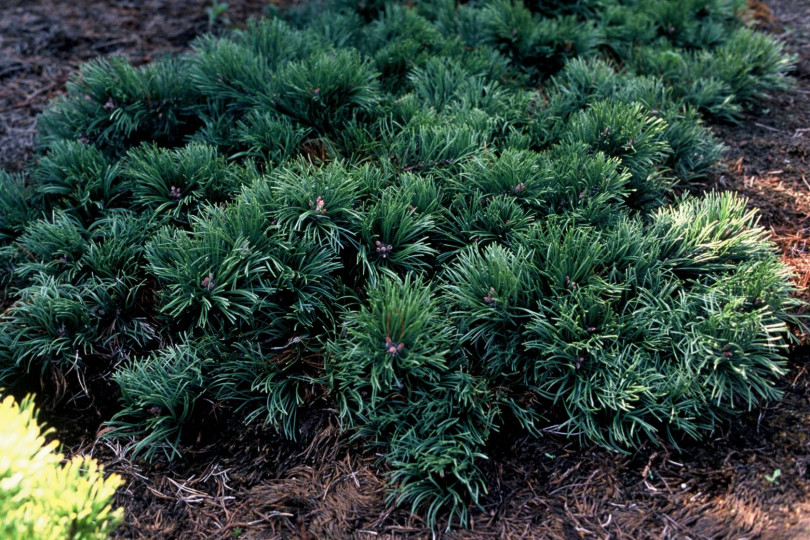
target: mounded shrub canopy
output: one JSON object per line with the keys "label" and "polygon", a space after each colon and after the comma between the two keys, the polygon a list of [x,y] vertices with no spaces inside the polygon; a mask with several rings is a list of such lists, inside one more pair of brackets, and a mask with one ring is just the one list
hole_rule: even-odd
{"label": "mounded shrub canopy", "polygon": [[741,24],[744,3],[733,0],[639,0],[418,2],[336,1],[308,5],[219,37],[200,38],[189,55],[136,68],[120,57],[87,63],[39,120],[41,153],[24,177],[0,173],[0,285],[6,310],[0,316],[0,383],[10,385],[52,369],[109,372],[120,388],[120,407],[108,436],[133,437],[133,453],[181,455],[184,429],[216,400],[296,438],[298,409],[323,394],[335,403],[347,430],[378,449],[390,471],[391,501],[426,513],[429,523],[467,521],[467,508],[488,490],[482,469],[489,438],[507,424],[539,436],[549,426],[589,442],[623,451],[646,442],[676,445],[686,437],[700,439],[737,412],[778,396],[792,300],[787,272],[745,201],[732,194],[676,195],[676,190],[710,174],[723,149],[702,120],[735,121],[765,93],[786,87],[791,61],[776,41]]}

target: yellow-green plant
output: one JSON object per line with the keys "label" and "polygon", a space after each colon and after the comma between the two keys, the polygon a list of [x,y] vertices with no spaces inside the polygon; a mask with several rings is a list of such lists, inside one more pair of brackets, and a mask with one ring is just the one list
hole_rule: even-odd
{"label": "yellow-green plant", "polygon": [[102,467],[92,458],[76,456],[63,465],[64,455],[56,452],[57,441],[46,443],[45,437],[51,430],[43,431],[37,421],[32,399],[27,398],[18,405],[10,395],[0,402],[0,502],[0,537],[7,540],[26,540],[103,539],[117,527],[123,516],[122,509],[113,510],[111,501],[116,489],[123,483],[120,477],[113,474],[105,479]]}

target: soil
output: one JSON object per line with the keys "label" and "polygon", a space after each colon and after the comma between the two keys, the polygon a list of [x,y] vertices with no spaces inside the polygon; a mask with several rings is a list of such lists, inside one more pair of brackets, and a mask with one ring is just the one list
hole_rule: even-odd
{"label": "soil", "polygon": [[[440,533],[447,538],[651,539],[656,538],[761,539],[807,539],[810,531],[810,347],[796,346],[789,357],[790,372],[783,380],[784,399],[739,417],[737,422],[702,443],[686,444],[680,450],[645,447],[630,455],[617,454],[550,433],[537,441],[516,436],[507,428],[487,450],[486,470],[491,488],[480,509],[472,509],[471,528]],[[182,462],[129,462],[121,445],[96,438],[103,421],[109,417],[111,404],[72,398],[85,409],[80,414],[59,405],[44,413],[70,454],[91,454],[127,480],[115,501],[126,508],[125,522],[115,535],[122,538],[430,538],[421,516],[386,506],[385,472],[373,451],[341,438],[336,415],[327,402],[316,403],[304,412],[300,440],[285,442],[267,428],[219,419],[214,406],[195,442],[187,445]],[[33,155],[35,119],[49,100],[64,90],[65,81],[80,63],[99,55],[126,54],[138,65],[162,54],[186,50],[195,37],[209,29],[206,0],[5,0],[0,26],[0,168],[20,171]],[[722,170],[698,189],[735,190],[748,196],[794,271],[799,295],[810,301],[810,30],[809,0],[773,0],[767,5],[756,3],[757,24],[780,37],[796,55],[795,88],[766,100],[739,125],[712,126],[728,147]],[[262,13],[265,0],[230,0],[226,15],[233,26]]]}

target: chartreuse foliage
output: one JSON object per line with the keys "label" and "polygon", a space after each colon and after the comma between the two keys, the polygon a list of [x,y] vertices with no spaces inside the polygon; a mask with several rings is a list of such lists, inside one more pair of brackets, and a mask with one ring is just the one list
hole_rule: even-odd
{"label": "chartreuse foliage", "polygon": [[3,427],[0,439],[0,533],[4,539],[23,540],[103,539],[113,532],[123,518],[123,509],[113,510],[111,500],[116,490],[124,482],[116,475],[104,476],[103,469],[94,459],[76,456],[66,463],[63,455],[56,452],[58,441],[46,442],[45,438],[52,430],[43,431],[37,421],[32,399],[27,399],[18,404],[9,396],[0,401],[0,423]]}
{"label": "chartreuse foliage", "polygon": [[479,504],[488,484],[481,466],[491,435],[505,424],[538,436],[546,427],[622,451],[648,442],[677,445],[686,438],[701,439],[736,413],[778,397],[793,301],[786,270],[744,200],[729,194],[674,197],[674,191],[710,174],[723,149],[703,120],[737,121],[766,94],[786,87],[792,62],[778,42],[741,24],[744,2],[735,0],[415,1],[316,1],[224,36],[200,38],[189,55],[136,68],[120,57],[87,63],[40,119],[40,155],[24,176],[0,175],[0,377],[6,385],[53,369],[110,371],[122,394],[109,436],[130,437],[132,453],[176,458],[201,420],[237,410],[296,439],[300,409],[322,395],[335,402],[347,430],[376,447],[390,471],[391,501],[425,513],[430,524],[466,523],[469,504]]}

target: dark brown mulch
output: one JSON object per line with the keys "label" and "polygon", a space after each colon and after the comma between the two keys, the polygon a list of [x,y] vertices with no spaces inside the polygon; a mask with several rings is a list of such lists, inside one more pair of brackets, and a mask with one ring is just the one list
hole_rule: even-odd
{"label": "dark brown mulch", "polygon": [[[206,8],[212,4],[209,0],[3,0],[0,21],[0,168],[15,171],[22,169],[31,158],[35,135],[35,118],[51,98],[63,91],[65,82],[81,63],[101,55],[128,55],[136,65],[148,62],[155,56],[185,50],[194,38],[208,30],[209,23]],[[228,10],[223,14],[233,25],[261,14],[267,0],[230,0]],[[221,20],[214,30],[221,28]]]}
{"label": "dark brown mulch", "polygon": [[[681,452],[649,447],[626,457],[597,448],[581,448],[576,441],[550,434],[538,441],[517,437],[506,427],[487,451],[491,459],[485,464],[491,491],[472,513],[472,528],[442,534],[448,538],[627,538],[723,538],[810,539],[810,350],[797,347],[790,359],[791,371],[783,380],[784,399],[741,416],[735,424],[703,443],[685,444]],[[301,441],[283,442],[268,429],[209,418],[196,443],[188,445],[184,460],[175,464],[129,462],[120,446],[96,440],[96,432],[107,413],[103,403],[91,403],[80,417],[49,414],[71,453],[92,453],[128,481],[116,498],[126,509],[126,522],[116,535],[123,538],[429,538],[421,517],[387,507],[383,469],[375,465],[375,452],[341,438],[334,412],[323,402],[304,412]],[[19,171],[32,155],[35,116],[49,99],[63,90],[65,80],[81,62],[102,54],[128,54],[139,64],[165,52],[181,51],[208,26],[205,0],[6,0],[0,24],[0,167]],[[729,148],[725,169],[707,188],[733,189],[745,194],[761,212],[763,225],[771,229],[801,287],[810,284],[810,169],[810,7],[805,0],[773,0],[769,9],[758,4],[759,23],[783,38],[798,56],[795,89],[769,99],[740,126],[715,126]],[[262,11],[262,0],[230,0],[227,15],[236,24]]]}
{"label": "dark brown mulch", "polygon": [[810,247],[807,242],[810,237],[810,99],[810,4],[805,0],[775,0],[769,3],[770,13],[764,11],[761,22],[764,27],[786,41],[791,51],[798,56],[794,76],[797,85],[792,90],[775,96],[750,115],[746,122],[739,126],[717,126],[717,132],[730,148],[726,156],[727,171],[717,179],[714,188],[736,190],[750,198],[751,205],[759,209],[763,225],[771,230],[775,239],[783,251],[785,260],[797,273],[796,283],[803,289],[803,298],[810,301]]}

